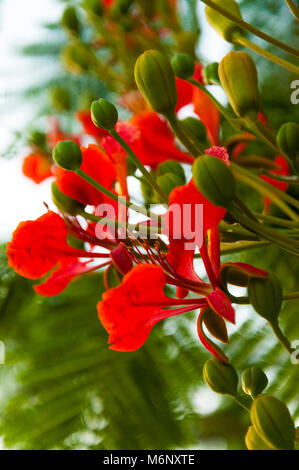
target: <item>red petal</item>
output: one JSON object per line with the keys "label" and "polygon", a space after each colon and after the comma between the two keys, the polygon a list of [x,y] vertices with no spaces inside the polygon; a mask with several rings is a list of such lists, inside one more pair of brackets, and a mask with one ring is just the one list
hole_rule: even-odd
{"label": "red petal", "polygon": [[45,155],[39,154],[30,154],[24,158],[23,163],[22,170],[24,175],[33,180],[37,185],[49,177],[53,176],[52,169],[52,165],[49,159]]}
{"label": "red petal", "polygon": [[82,110],[77,112],[77,117],[81,124],[86,134],[93,136],[97,139],[101,139],[109,135],[108,131],[105,130],[97,127],[93,122],[91,116],[91,114],[89,110]]}
{"label": "red petal", "polygon": [[231,303],[227,296],[218,288],[216,288],[212,293],[207,296],[207,300],[211,308],[219,315],[232,323],[235,323],[235,311],[231,304]]}
{"label": "red petal", "polygon": [[210,98],[205,92],[198,88],[195,88],[193,96],[194,112],[198,115],[200,119],[205,125],[207,129],[208,136],[210,140],[213,145],[217,145],[219,140],[220,117],[219,112],[217,108]]}

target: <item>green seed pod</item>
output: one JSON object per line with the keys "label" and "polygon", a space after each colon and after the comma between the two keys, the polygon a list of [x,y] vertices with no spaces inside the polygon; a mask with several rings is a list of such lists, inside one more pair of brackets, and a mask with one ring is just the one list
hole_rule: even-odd
{"label": "green seed pod", "polygon": [[204,82],[209,85],[220,85],[220,83],[218,71],[219,63],[217,62],[213,62],[204,67],[203,71],[202,71]]}
{"label": "green seed pod", "polygon": [[86,72],[89,68],[93,60],[92,52],[90,51],[89,47],[83,44],[78,42],[78,43],[68,45],[62,50],[61,57],[63,63],[67,70],[71,72],[76,74]]}
{"label": "green seed pod", "polygon": [[253,425],[249,427],[245,437],[245,443],[248,450],[273,450],[273,448],[268,446],[266,443],[260,436],[257,432],[254,426]]}
{"label": "green seed pod", "polygon": [[193,76],[195,68],[195,66],[194,59],[189,55],[185,53],[179,53],[174,56],[171,61],[171,65],[176,76],[183,79],[186,79]]}
{"label": "green seed pod", "polygon": [[181,120],[181,121],[187,132],[200,143],[208,145],[207,143],[207,139],[206,128],[202,121],[193,117],[188,117]]}
{"label": "green seed pod", "polygon": [[242,388],[245,393],[252,396],[252,398],[255,398],[262,393],[268,384],[268,380],[266,375],[263,371],[259,366],[252,366],[245,369],[242,374]]}
{"label": "green seed pod", "polygon": [[69,6],[64,10],[61,22],[64,28],[66,28],[72,35],[77,36],[80,34],[80,24],[75,7]]}
{"label": "green seed pod", "polygon": [[154,111],[165,115],[169,115],[173,114],[177,103],[177,94],[175,78],[170,62],[166,55],[154,50],[148,50],[138,57],[136,62],[134,71],[136,84],[148,103]]}
{"label": "green seed pod", "polygon": [[211,202],[215,205],[223,207],[227,207],[234,201],[236,194],[236,187],[234,177],[229,167],[220,159],[214,156],[209,155],[205,155],[198,158],[195,162],[192,170],[195,184],[199,191]]}
{"label": "green seed pod", "polygon": [[82,204],[66,195],[59,190],[56,183],[55,182],[51,184],[52,199],[57,208],[61,211],[67,214],[72,215],[76,215],[82,211],[84,207]]}
{"label": "green seed pod", "polygon": [[[220,13],[210,7],[206,6],[205,11],[206,16],[207,20],[211,26],[215,29],[218,34],[224,38],[227,42],[233,42],[234,39],[243,35],[243,30],[239,28],[236,24],[229,19],[225,17]],[[233,0],[214,0],[214,3],[222,7],[229,12],[242,19],[240,8],[237,2]]]}
{"label": "green seed pod", "polygon": [[235,396],[237,392],[238,382],[238,376],[234,368],[230,364],[226,364],[222,363],[214,357],[207,361],[204,365],[203,372],[203,376],[205,381],[210,388],[215,392],[220,394],[224,394],[228,395]]}
{"label": "green seed pod", "polygon": [[282,125],[279,130],[277,135],[277,139],[279,146],[290,158],[295,159],[299,154],[299,125],[293,122],[289,122]]}
{"label": "green seed pod", "polygon": [[271,447],[281,450],[290,450],[294,449],[295,430],[295,426],[288,409],[284,403],[276,398],[268,395],[264,395],[255,399],[252,405],[250,414],[252,422],[261,438]]}
{"label": "green seed pod", "polygon": [[276,323],[281,309],[282,301],[282,288],[280,283],[276,276],[272,273],[270,273],[267,279],[257,278],[251,277],[249,281],[248,288],[248,293],[250,302],[257,313],[271,323],[271,324]]}
{"label": "green seed pod", "polygon": [[176,187],[182,185],[182,182],[180,176],[173,173],[165,173],[157,178],[157,182],[158,184],[163,190],[168,196],[172,190]]}
{"label": "green seed pod", "polygon": [[100,2],[97,0],[84,0],[83,4],[82,2],[82,7],[89,13],[97,17],[101,17],[103,12],[103,8],[101,2]]}
{"label": "green seed pod", "polygon": [[157,168],[157,175],[160,176],[169,173],[175,174],[180,180],[180,184],[182,185],[186,183],[186,179],[184,170],[182,166],[177,162],[172,160],[167,160],[167,161],[160,163]]}
{"label": "green seed pod", "polygon": [[246,52],[229,52],[221,61],[219,65],[218,71],[221,84],[233,109],[238,116],[242,117],[251,116],[256,118],[260,108],[260,97],[258,87],[258,79],[256,67],[254,62],[250,55]]}
{"label": "green seed pod", "polygon": [[118,112],[115,106],[110,102],[102,98],[98,100],[93,102],[91,106],[91,114],[93,122],[97,127],[108,130],[108,131],[114,129],[118,119]]}
{"label": "green seed pod", "polygon": [[52,156],[56,164],[66,170],[73,171],[79,170],[82,163],[82,153],[80,147],[75,142],[68,140],[64,141],[61,141],[57,143],[53,150]]}
{"label": "green seed pod", "polygon": [[61,87],[56,87],[51,89],[51,99],[54,106],[57,110],[62,111],[66,111],[70,110],[71,106],[71,96],[69,90],[66,89]]}
{"label": "green seed pod", "polygon": [[46,147],[46,134],[43,132],[36,130],[34,131],[32,131],[28,138],[28,143],[38,148],[45,149]]}

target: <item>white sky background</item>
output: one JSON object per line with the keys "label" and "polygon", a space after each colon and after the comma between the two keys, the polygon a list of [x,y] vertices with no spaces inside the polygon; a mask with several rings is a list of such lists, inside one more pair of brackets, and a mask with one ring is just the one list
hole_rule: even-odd
{"label": "white sky background", "polygon": [[[36,70],[30,58],[20,58],[15,53],[15,48],[42,39],[44,34],[41,23],[57,21],[64,3],[53,0],[0,0],[0,62],[1,66],[0,81],[0,151],[2,155],[14,131],[20,130],[23,122],[31,122],[33,110],[28,107],[15,105],[15,109],[7,115],[2,106],[5,102],[5,94],[10,90],[21,88],[25,84],[34,82],[38,83],[40,76],[44,76],[45,70]],[[10,159],[0,157],[0,242],[8,240],[17,224],[23,220],[34,219],[44,212],[43,201],[50,202],[50,182],[46,181],[38,186],[22,175],[21,168],[21,160],[26,154],[27,149],[25,147],[19,154]],[[229,49],[229,45],[220,38],[205,21],[201,23],[203,32],[199,47],[200,54],[205,61],[219,61]],[[198,9],[200,18],[203,18],[203,6],[201,3]]]}

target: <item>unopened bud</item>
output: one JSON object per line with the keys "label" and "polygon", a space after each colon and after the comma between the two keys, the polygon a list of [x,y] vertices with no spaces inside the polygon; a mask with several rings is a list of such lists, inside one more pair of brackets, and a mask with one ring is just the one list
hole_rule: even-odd
{"label": "unopened bud", "polygon": [[268,446],[258,433],[253,425],[249,427],[245,437],[245,443],[248,450],[273,450],[273,448]]}
{"label": "unopened bud", "polygon": [[255,398],[262,393],[268,384],[268,380],[266,375],[263,371],[259,366],[251,366],[244,370],[242,374],[242,388],[245,393],[252,396],[252,398]]}
{"label": "unopened bud", "polygon": [[269,395],[264,395],[255,399],[252,405],[250,414],[252,423],[254,425],[257,432],[264,441],[271,447],[281,450],[290,450],[294,449],[295,430],[295,426],[289,411],[285,404],[281,401],[274,397]]}
{"label": "unopened bud", "polygon": [[179,177],[180,181],[181,186],[182,185],[186,183],[186,179],[184,170],[180,163],[177,162],[172,160],[166,160],[166,161],[159,164],[157,168],[157,172],[158,176],[164,175],[165,174],[170,173],[174,174]]}
{"label": "unopened bud", "polygon": [[189,55],[185,53],[179,53],[174,56],[171,61],[171,65],[176,76],[183,79],[186,79],[193,76],[195,68],[195,66],[194,59]]}
{"label": "unopened bud", "polygon": [[67,45],[62,51],[61,55],[63,63],[67,69],[72,73],[79,73],[86,72],[89,68],[92,62],[92,54],[88,46],[87,46],[79,42],[78,43]]}
{"label": "unopened bud", "polygon": [[177,94],[175,77],[168,57],[160,52],[153,50],[148,50],[138,57],[137,61],[136,61],[134,73],[136,82],[139,89],[153,110],[164,115],[170,115],[174,112],[177,101]]}
{"label": "unopened bud", "polygon": [[218,71],[219,63],[217,62],[213,62],[204,67],[203,71],[202,71],[204,82],[209,85],[220,85],[220,83]]}
{"label": "unopened bud", "polygon": [[257,313],[271,323],[271,324],[276,323],[281,309],[282,303],[282,288],[280,283],[276,276],[270,272],[268,277],[264,279],[260,278],[250,278],[248,286],[248,293],[250,302]]}
{"label": "unopened bud", "polygon": [[185,31],[179,30],[176,34],[177,51],[181,53],[191,54],[189,55],[194,56],[195,54],[195,49],[198,39],[198,33],[197,33],[190,31]]}
{"label": "unopened bud", "polygon": [[295,159],[299,154],[299,125],[293,122],[289,122],[282,125],[279,130],[277,135],[277,139],[279,146],[290,158]]}
{"label": "unopened bud", "polygon": [[179,176],[173,173],[165,173],[157,178],[157,182],[158,184],[163,190],[168,196],[172,190],[176,187],[182,185],[182,182]]}
{"label": "unopened bud", "polygon": [[204,144],[208,141],[207,140],[206,128],[202,121],[193,117],[186,117],[181,121],[183,125],[188,133],[189,134],[200,143]]}
{"label": "unopened bud", "polygon": [[32,131],[28,138],[28,142],[29,144],[42,149],[46,147],[46,134],[43,132],[36,130],[34,131]]}
{"label": "unopened bud", "polygon": [[226,364],[222,363],[214,357],[207,361],[204,365],[203,372],[203,376],[205,381],[210,388],[215,392],[220,394],[224,394],[228,395],[235,396],[237,392],[238,382],[238,376],[234,368],[230,364]]}
{"label": "unopened bud", "polygon": [[64,140],[66,141],[61,141],[57,143],[53,150],[53,159],[57,165],[66,170],[73,171],[79,170],[82,163],[82,153],[79,145],[74,142],[69,140]]}
{"label": "unopened bud", "polygon": [[233,109],[237,115],[241,117],[252,116],[256,118],[260,108],[260,97],[258,87],[258,80],[256,67],[254,62],[250,55],[246,52],[229,52],[221,61],[219,65],[218,71],[221,84]]}
{"label": "unopened bud", "polygon": [[235,198],[236,194],[236,187],[234,177],[229,167],[219,158],[209,155],[203,155],[196,160],[193,166],[193,175],[195,184],[199,191],[211,202],[215,205],[227,208],[231,204]]}
{"label": "unopened bud", "polygon": [[56,87],[51,90],[51,96],[52,102],[56,109],[62,111],[66,111],[70,110],[71,106],[71,96],[69,90],[66,89],[61,87]]}
{"label": "unopened bud", "polygon": [[80,24],[75,7],[69,6],[64,10],[62,17],[61,23],[72,35],[77,36],[80,34]]}
{"label": "unopened bud", "polygon": [[91,106],[91,114],[93,122],[97,127],[107,130],[113,130],[118,120],[118,112],[115,106],[110,102],[102,98],[98,100],[93,102]]}
{"label": "unopened bud", "polygon": [[61,192],[58,188],[56,183],[54,182],[51,187],[52,197],[52,199],[57,208],[61,211],[65,213],[74,216],[81,212],[83,210],[84,206],[77,201],[73,199]]}
{"label": "unopened bud", "polygon": [[[238,37],[243,36],[243,30],[238,27],[235,23],[218,12],[214,9],[210,7],[206,6],[205,11],[206,16],[207,20],[212,27],[216,30],[219,35],[223,37],[226,41],[231,42]],[[214,0],[214,3],[222,7],[229,12],[242,19],[240,8],[237,2],[233,0]]]}

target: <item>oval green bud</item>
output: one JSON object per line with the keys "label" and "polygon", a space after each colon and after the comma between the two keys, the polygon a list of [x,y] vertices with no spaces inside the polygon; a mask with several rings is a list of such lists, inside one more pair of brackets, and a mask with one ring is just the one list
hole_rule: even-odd
{"label": "oval green bud", "polygon": [[29,144],[39,148],[45,149],[46,147],[46,134],[43,132],[37,130],[33,130],[35,131],[32,131],[28,138],[28,142]]}
{"label": "oval green bud", "polygon": [[229,167],[220,159],[214,156],[208,155],[204,155],[196,160],[193,166],[193,172],[194,182],[199,191],[211,202],[215,205],[227,208],[235,198],[236,194],[236,186],[234,177]]}
{"label": "oval green bud", "polygon": [[277,139],[279,146],[290,158],[295,159],[299,154],[299,125],[293,122],[289,122],[282,125],[279,130],[277,135]]}
{"label": "oval green bud", "polygon": [[182,185],[186,183],[186,179],[184,170],[182,166],[178,162],[171,160],[167,160],[167,161],[160,163],[157,168],[157,172],[158,176],[160,176],[168,173],[172,173],[179,177],[180,181],[181,186]]}
{"label": "oval green bud", "polygon": [[102,98],[98,100],[93,102],[91,106],[91,114],[93,123],[98,127],[104,129],[108,130],[113,130],[118,120],[118,112],[115,106],[110,102]]}
{"label": "oval green bud", "polygon": [[220,85],[220,83],[218,71],[219,63],[217,62],[213,62],[204,67],[203,71],[202,71],[204,82],[209,85]]}
{"label": "oval green bud", "polygon": [[252,366],[245,369],[242,374],[242,388],[245,393],[252,396],[252,398],[255,398],[262,393],[268,384],[268,380],[266,375],[263,371],[259,366]]}
{"label": "oval green bud", "polygon": [[71,106],[71,96],[69,90],[66,89],[61,87],[56,87],[51,89],[51,96],[52,102],[56,109],[62,111],[66,111],[70,110]]}
{"label": "oval green bud", "polygon": [[268,446],[258,433],[253,425],[249,427],[245,437],[245,443],[248,450],[273,450],[273,447]]}
{"label": "oval green bud", "polygon": [[269,273],[268,278],[264,279],[251,277],[249,281],[248,288],[248,293],[249,299],[251,304],[258,314],[264,318],[272,324],[277,322],[278,317],[281,309],[283,296],[281,284],[277,278],[273,273]]}
{"label": "oval green bud", "polygon": [[82,163],[82,153],[79,145],[72,141],[68,140],[58,142],[54,148],[52,153],[53,159],[57,165],[66,170],[75,171],[79,169]]}
{"label": "oval green bud", "polygon": [[181,121],[187,132],[191,134],[193,138],[194,138],[199,142],[197,143],[202,143],[206,144],[207,142],[207,137],[206,128],[202,121],[193,117],[188,117],[181,120]]}
{"label": "oval green bud", "polygon": [[237,392],[238,382],[238,376],[234,368],[230,364],[226,364],[222,363],[214,357],[207,361],[204,365],[203,372],[203,376],[205,381],[210,388],[215,392],[220,394],[224,394],[228,395],[235,396]]}
{"label": "oval green bud", "polygon": [[256,67],[254,62],[250,55],[246,52],[229,52],[221,61],[219,65],[218,71],[221,84],[233,109],[238,116],[243,117],[250,115],[256,117],[260,109],[260,97],[258,87],[258,79]]}
{"label": "oval green bud", "polygon": [[182,185],[182,182],[180,176],[173,173],[166,173],[158,177],[157,180],[158,185],[163,189],[163,190],[168,196],[172,190],[176,187]]}
{"label": "oval green bud", "polygon": [[136,62],[134,71],[136,84],[148,103],[155,112],[167,115],[171,114],[174,112],[177,101],[177,94],[175,77],[168,57],[160,52],[153,50],[148,50],[138,57]]}
{"label": "oval green bud", "polygon": [[281,450],[290,450],[294,449],[295,430],[295,426],[289,411],[285,404],[276,398],[268,395],[264,395],[255,399],[252,405],[250,414],[252,422],[261,438],[271,447]]}
{"label": "oval green bud", "polygon": [[97,0],[84,0],[83,4],[82,2],[82,7],[89,13],[97,17],[101,17],[103,12],[103,7],[101,3]]}
{"label": "oval green bud", "polygon": [[[229,19],[225,17],[214,9],[206,5],[205,12],[207,20],[211,26],[215,29],[218,34],[223,37],[226,41],[231,42],[236,38],[244,34],[242,29],[237,26],[234,22]],[[233,0],[214,0],[214,2],[239,18],[242,19],[240,8],[237,2]]]}
{"label": "oval green bud", "polygon": [[174,56],[171,61],[171,65],[176,76],[183,79],[186,79],[193,76],[195,68],[195,66],[194,59],[189,55],[185,53],[179,53]]}
{"label": "oval green bud", "polygon": [[57,208],[61,211],[65,213],[73,216],[78,214],[83,210],[84,206],[77,201],[73,199],[61,192],[58,188],[56,183],[54,182],[51,186],[52,199]]}
{"label": "oval green bud", "polygon": [[72,34],[77,37],[80,33],[80,23],[77,14],[76,9],[72,6],[68,6],[64,11],[63,13],[61,22],[63,26],[64,27]]}
{"label": "oval green bud", "polygon": [[93,58],[92,52],[91,52],[89,47],[84,44],[78,42],[78,43],[67,45],[62,51],[61,55],[62,61],[67,70],[71,72],[76,74],[86,72],[89,68]]}

